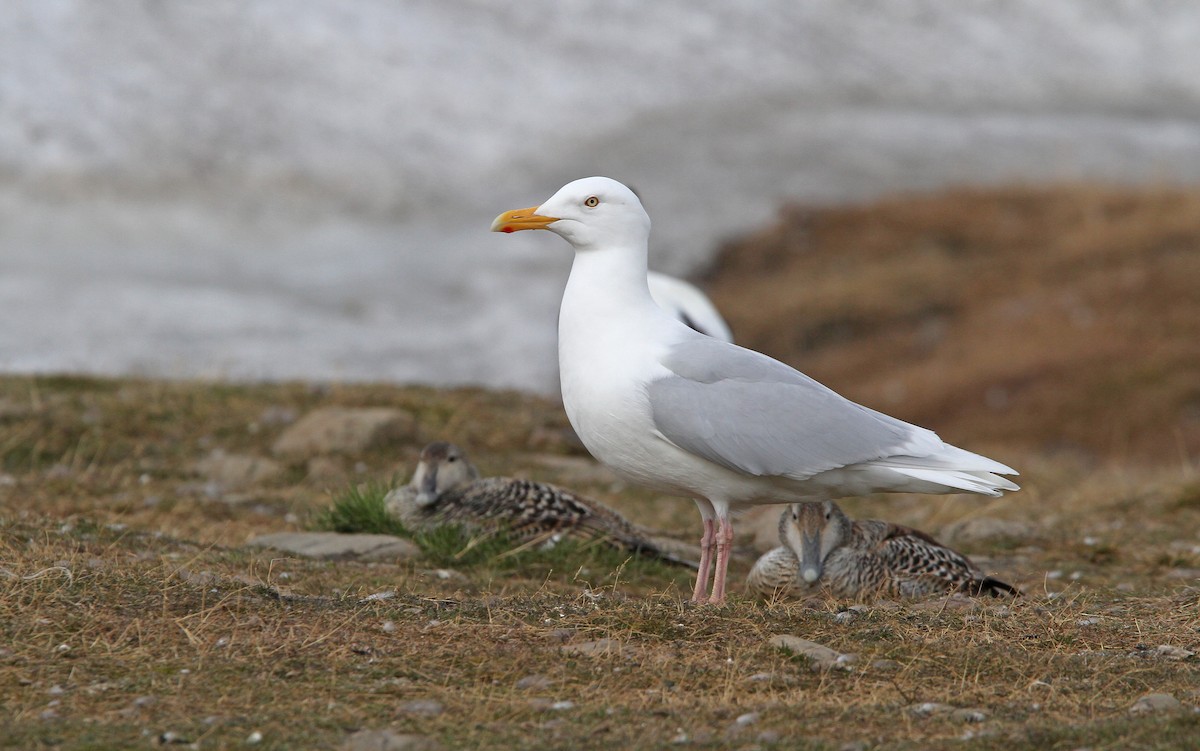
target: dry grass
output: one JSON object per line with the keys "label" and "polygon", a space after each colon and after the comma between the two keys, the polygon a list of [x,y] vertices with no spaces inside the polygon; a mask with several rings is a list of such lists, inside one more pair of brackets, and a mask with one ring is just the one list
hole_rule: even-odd
{"label": "dry grass", "polygon": [[[377,387],[314,390],[301,387],[3,378],[5,478],[0,486],[0,702],[5,708],[0,745],[15,748],[103,748],[153,745],[166,732],[207,748],[240,747],[253,731],[264,734],[259,748],[336,747],[355,728],[384,727],[432,735],[451,748],[667,748],[683,732],[695,747],[835,748],[860,739],[873,748],[1187,748],[1200,727],[1192,712],[1133,719],[1126,710],[1140,694],[1161,690],[1195,706],[1195,657],[1176,662],[1153,653],[1161,643],[1194,650],[1200,645],[1200,590],[1194,589],[1200,509],[1195,478],[1172,471],[1107,470],[1092,474],[1030,455],[1026,489],[1004,506],[961,499],[868,499],[853,509],[936,527],[975,512],[1046,520],[1032,543],[980,545],[968,550],[1027,588],[1029,595],[1015,603],[876,605],[846,622],[835,617],[844,602],[763,604],[738,598],[721,610],[685,606],[688,572],[663,566],[627,566],[602,557],[521,567],[474,565],[445,580],[422,564],[328,563],[285,558],[237,547],[251,534],[299,526],[348,482],[386,480],[399,472],[424,435],[440,434],[458,410],[471,409],[473,438],[510,452],[475,451],[489,471],[533,453],[570,454],[555,406],[520,396]],[[242,490],[233,502],[190,495],[193,462],[214,448],[265,455],[278,430],[259,419],[272,408],[304,409],[326,403],[405,405],[419,417],[414,445],[368,452],[340,478],[307,481],[303,465],[282,481]],[[777,633],[792,633],[860,656],[852,671],[821,673],[767,643]],[[593,482],[573,485],[638,515],[645,495],[613,490],[599,473]],[[912,715],[911,704],[935,701],[986,713],[983,723]],[[686,502],[662,501],[654,513],[684,533],[694,532],[694,512]],[[622,646],[622,652],[590,656],[560,650],[604,637]],[[441,701],[445,712],[431,716],[404,712],[405,701]],[[757,722],[739,727],[737,717],[757,712]],[[546,680],[530,688],[518,682],[536,674]],[[390,590],[391,599],[363,599]]]}

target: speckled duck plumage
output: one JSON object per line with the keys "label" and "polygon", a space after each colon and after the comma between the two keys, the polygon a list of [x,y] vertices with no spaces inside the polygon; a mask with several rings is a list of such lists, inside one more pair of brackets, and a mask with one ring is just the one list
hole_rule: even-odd
{"label": "speckled duck plumage", "polygon": [[453,444],[440,441],[425,446],[411,483],[388,494],[387,509],[411,529],[423,530],[446,524],[457,524],[475,531],[504,531],[520,542],[538,540],[553,541],[565,537],[600,538],[620,548],[685,565],[692,565],[689,545],[654,534],[631,523],[614,510],[560,487],[530,480],[502,477],[481,478],[462,450]]}
{"label": "speckled duck plumage", "polygon": [[879,520],[851,521],[835,502],[794,503],[781,515],[779,529],[782,546],[768,552],[756,563],[747,580],[748,589],[761,594],[807,594],[822,588],[839,598],[862,599],[877,596],[912,598],[957,592],[973,595],[1016,595],[1020,592],[1007,583],[984,574],[965,556],[943,545],[921,531]]}

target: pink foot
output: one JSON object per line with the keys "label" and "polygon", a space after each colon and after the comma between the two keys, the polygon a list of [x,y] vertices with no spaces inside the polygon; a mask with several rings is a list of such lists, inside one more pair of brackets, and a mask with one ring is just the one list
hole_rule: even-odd
{"label": "pink foot", "polygon": [[709,603],[719,605],[725,602],[725,589],[728,564],[733,541],[733,532],[731,519],[725,518],[720,518],[716,536],[716,547],[717,551],[713,589]]}
{"label": "pink foot", "polygon": [[693,603],[702,604],[708,601],[708,581],[712,560],[712,550],[716,534],[714,520],[709,518],[703,520],[704,530],[700,543],[701,554],[697,576],[692,598]]}

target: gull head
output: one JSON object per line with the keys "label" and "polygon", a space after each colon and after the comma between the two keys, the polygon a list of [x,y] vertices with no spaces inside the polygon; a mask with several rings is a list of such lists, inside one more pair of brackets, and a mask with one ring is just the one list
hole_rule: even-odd
{"label": "gull head", "polygon": [[492,231],[509,233],[529,229],[546,229],[563,237],[577,250],[626,245],[645,245],[650,231],[650,220],[636,194],[621,183],[606,177],[590,177],[568,183],[540,206],[508,211],[498,216],[492,224]]}

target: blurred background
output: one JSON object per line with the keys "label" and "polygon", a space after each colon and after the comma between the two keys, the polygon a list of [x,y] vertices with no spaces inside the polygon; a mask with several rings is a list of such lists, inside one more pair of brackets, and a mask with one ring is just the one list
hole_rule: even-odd
{"label": "blurred background", "polygon": [[[954,431],[960,403],[970,407],[963,430],[1002,440],[1040,415],[1052,444],[1177,458],[1200,448],[1199,209],[1191,186],[1200,180],[1200,5],[1176,2],[767,2],[747,8],[679,0],[645,3],[253,0],[245,2],[14,0],[0,19],[0,362],[3,371],[478,384],[552,393],[556,384],[555,317],[570,250],[549,233],[489,234],[490,220],[502,210],[539,203],[572,178],[604,173],[637,188],[653,218],[652,267],[701,280],[729,318],[739,341],[782,357],[876,407]],[[1146,425],[1071,423],[1071,416],[1105,402],[1121,405]],[[1116,362],[1129,367],[1073,400],[1067,414],[1052,409],[1085,373],[1104,374]],[[1128,402],[1138,390],[1163,395],[1153,411]]]}

